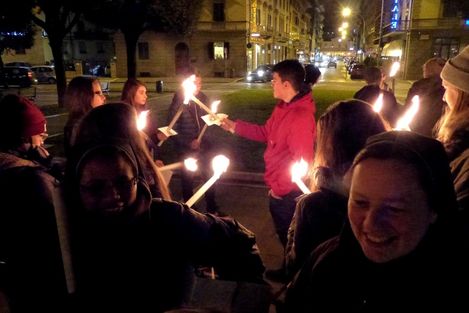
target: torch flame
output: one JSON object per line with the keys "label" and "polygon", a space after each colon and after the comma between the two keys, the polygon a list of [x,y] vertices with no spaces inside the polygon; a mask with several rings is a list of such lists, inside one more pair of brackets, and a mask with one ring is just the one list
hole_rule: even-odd
{"label": "torch flame", "polygon": [[140,113],[137,118],[137,128],[139,131],[143,130],[146,126],[147,121],[147,117],[150,111],[151,110],[147,110],[140,112]]}
{"label": "torch flame", "polygon": [[378,97],[373,106],[373,111],[377,112],[378,113],[380,112],[383,106],[383,93],[380,93]]}
{"label": "torch flame", "polygon": [[307,174],[308,169],[308,165],[306,161],[302,158],[301,159],[301,160],[294,163],[291,169],[292,178],[292,182],[295,182],[299,180]]}
{"label": "torch flame", "polygon": [[196,78],[195,75],[191,75],[191,76],[184,80],[182,84],[182,85],[184,92],[184,104],[188,104],[196,90],[195,79]]}
{"label": "torch flame", "polygon": [[213,101],[211,105],[211,110],[213,113],[217,113],[218,107],[221,101],[219,100],[215,100],[217,101]]}
{"label": "torch flame", "polygon": [[397,73],[400,67],[400,63],[396,61],[392,64],[389,75],[390,77],[394,77]]}
{"label": "torch flame", "polygon": [[418,112],[420,103],[418,94],[412,98],[412,102],[411,106],[397,122],[395,129],[396,130],[410,130],[409,125],[412,121],[414,117],[417,113]]}
{"label": "torch flame", "polygon": [[212,167],[214,171],[214,176],[221,176],[222,173],[226,172],[227,169],[229,165],[230,161],[226,156],[222,155],[218,155],[214,157],[212,161]]}
{"label": "torch flame", "polygon": [[184,165],[186,169],[192,172],[193,172],[197,171],[198,167],[197,163],[197,159],[191,157],[184,160]]}

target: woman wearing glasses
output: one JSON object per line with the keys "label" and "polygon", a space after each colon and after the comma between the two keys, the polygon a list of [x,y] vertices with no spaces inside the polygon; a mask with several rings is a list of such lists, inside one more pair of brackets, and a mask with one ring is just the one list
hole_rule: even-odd
{"label": "woman wearing glasses", "polygon": [[106,98],[102,91],[100,83],[98,79],[94,77],[77,76],[70,81],[67,87],[64,100],[65,104],[69,111],[69,117],[64,129],[64,148],[66,156],[68,156],[70,148],[74,144],[76,133],[76,128],[83,116],[93,108],[105,104]]}
{"label": "woman wearing glasses", "polygon": [[[77,281],[77,299],[81,307],[88,312],[162,312],[183,305],[191,293],[194,265],[213,266],[220,277],[228,280],[249,281],[261,281],[264,268],[258,253],[254,235],[231,218],[220,218],[199,213],[179,203],[152,197],[147,183],[145,162],[140,155],[149,154],[140,136],[121,136],[136,128],[135,112],[116,109],[130,107],[121,103],[105,105],[94,110],[84,118],[77,133],[77,140],[67,166],[66,198],[71,214],[70,218],[72,229],[72,249]],[[114,114],[110,114],[111,107],[125,114],[130,117],[115,118]],[[97,118],[100,111],[108,111],[110,118]],[[92,128],[101,129],[100,136]]]}

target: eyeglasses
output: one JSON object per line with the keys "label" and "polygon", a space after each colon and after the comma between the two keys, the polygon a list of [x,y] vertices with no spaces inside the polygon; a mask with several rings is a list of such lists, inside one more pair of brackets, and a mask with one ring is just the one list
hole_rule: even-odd
{"label": "eyeglasses", "polygon": [[101,96],[105,96],[103,92],[101,91],[94,91],[94,94],[97,95]]}
{"label": "eyeglasses", "polygon": [[43,133],[39,134],[39,135],[44,142],[48,137],[49,136],[48,133]]}
{"label": "eyeglasses", "polygon": [[112,187],[120,194],[125,194],[131,192],[135,185],[137,184],[138,178],[136,177],[130,178],[122,177],[113,181],[105,180],[94,180],[87,184],[80,185],[80,190],[91,195],[96,196],[102,196],[107,194]]}

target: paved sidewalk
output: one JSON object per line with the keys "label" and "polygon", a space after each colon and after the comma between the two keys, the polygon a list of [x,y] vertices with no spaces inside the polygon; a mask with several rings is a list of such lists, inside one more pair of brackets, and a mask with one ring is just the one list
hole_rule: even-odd
{"label": "paved sidewalk", "polygon": [[[232,216],[249,229],[255,233],[259,249],[265,266],[269,269],[279,268],[283,260],[283,248],[276,234],[268,206],[268,190],[263,181],[263,173],[233,172],[227,171],[216,184],[216,196],[217,202],[223,212]],[[180,186],[180,182],[179,178],[176,174],[171,180],[169,187],[175,200],[181,199]],[[280,289],[283,285],[270,281],[273,294]],[[196,205],[200,210],[204,210],[205,206],[205,202],[202,198]],[[275,313],[273,304],[270,309],[270,313]]]}

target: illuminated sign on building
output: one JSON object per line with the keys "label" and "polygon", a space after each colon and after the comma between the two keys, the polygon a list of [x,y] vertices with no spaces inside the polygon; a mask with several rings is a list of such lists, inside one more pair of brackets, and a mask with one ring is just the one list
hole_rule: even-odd
{"label": "illuminated sign on building", "polygon": [[469,19],[466,19],[465,21],[465,25],[468,26],[469,26]]}
{"label": "illuminated sign on building", "polygon": [[398,27],[400,16],[399,0],[394,0],[393,3],[391,11],[391,29],[396,30],[394,29],[398,29]]}

